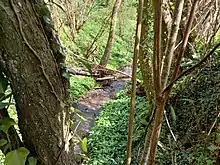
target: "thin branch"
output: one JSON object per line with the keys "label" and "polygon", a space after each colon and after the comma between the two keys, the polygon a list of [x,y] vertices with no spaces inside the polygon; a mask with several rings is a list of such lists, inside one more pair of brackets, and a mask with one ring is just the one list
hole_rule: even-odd
{"label": "thin branch", "polygon": [[[207,137],[211,134],[212,130],[216,124],[218,120],[218,119],[220,116],[220,110],[216,118],[209,131]],[[217,111],[219,109],[217,104]]]}
{"label": "thin branch", "polygon": [[196,7],[197,9],[198,0],[194,0],[191,11],[190,10],[190,14],[189,19],[187,23],[185,33],[184,31],[184,36],[182,46],[179,54],[178,54],[175,66],[174,73],[171,79],[171,80],[175,79],[175,78],[177,75],[179,70],[182,57],[184,55],[188,41],[190,33],[191,28],[193,23],[193,20],[195,15]]}
{"label": "thin branch", "polygon": [[202,60],[193,66],[189,68],[184,71],[179,75],[172,81],[170,83],[163,91],[162,94],[163,95],[172,88],[173,85],[182,77],[187,74],[192,72],[192,71],[198,67],[203,63],[215,52],[218,47],[220,47],[220,43],[216,44],[216,45],[207,55],[206,54]]}
{"label": "thin branch", "polygon": [[134,51],[133,61],[132,76],[132,89],[130,103],[130,111],[128,133],[127,153],[126,156],[126,165],[130,165],[131,164],[132,148],[133,127],[134,123],[135,104],[136,94],[137,75],[137,69],[138,65],[137,63],[139,55],[140,49],[140,43],[142,24],[143,6],[144,2],[143,0],[139,0],[138,11],[137,23],[136,30],[135,42]]}
{"label": "thin branch", "polygon": [[167,125],[173,138],[176,143],[177,140],[173,132],[168,120],[165,109],[164,112],[164,114]]}
{"label": "thin branch", "polygon": [[184,0],[177,0],[175,6],[174,19],[173,17],[172,26],[169,35],[166,47],[165,54],[165,58],[164,58],[161,70],[161,83],[163,89],[166,86],[168,77],[170,73],[171,62],[172,62],[175,46],[177,37],[180,24],[183,8],[184,4]]}
{"label": "thin branch", "polygon": [[155,0],[155,6],[154,29],[154,51],[152,64],[153,66],[153,78],[155,94],[156,98],[158,97],[161,91],[161,84],[160,71],[161,53],[161,39],[162,21],[162,4],[162,0],[156,1],[158,0]]}
{"label": "thin branch", "polygon": [[51,1],[49,0],[49,2],[55,5],[59,8],[66,14],[66,12],[62,6],[52,0]]}

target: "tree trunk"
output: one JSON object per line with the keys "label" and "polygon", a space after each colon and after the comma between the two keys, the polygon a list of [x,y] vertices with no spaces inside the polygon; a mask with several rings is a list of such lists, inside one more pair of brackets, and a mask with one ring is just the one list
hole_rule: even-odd
{"label": "tree trunk", "polygon": [[141,39],[140,43],[141,43],[139,60],[140,62],[140,67],[143,79],[143,81],[147,97],[150,103],[152,103],[154,100],[153,81],[152,72],[152,68],[150,64],[152,56],[149,52],[149,46],[150,46],[149,42],[150,38],[149,33],[150,27],[151,15],[150,10],[152,9],[152,5],[151,1],[147,0],[144,0],[143,15],[143,20],[141,32]]}
{"label": "tree trunk", "polygon": [[116,26],[117,22],[117,18],[119,10],[119,9],[121,5],[122,0],[116,0],[112,13],[112,17],[111,22],[109,35],[107,43],[104,54],[101,59],[100,64],[100,65],[105,66],[108,64],[110,57],[111,50],[113,45],[115,34]]}
{"label": "tree trunk", "polygon": [[132,72],[132,87],[130,105],[130,114],[129,119],[128,138],[127,150],[126,159],[126,165],[130,165],[131,164],[132,150],[132,143],[133,131],[133,127],[135,111],[135,105],[136,93],[137,75],[137,69],[138,65],[137,63],[139,55],[140,46],[140,42],[142,25],[143,6],[144,0],[139,0],[138,11],[137,23],[136,30],[135,42],[134,49],[133,63]]}
{"label": "tree trunk", "polygon": [[0,21],[1,25],[0,32],[0,64],[10,81],[16,103],[16,107],[18,114],[19,127],[21,132],[25,147],[29,149],[31,152],[36,154],[40,164],[43,165],[54,165],[56,164],[69,165],[73,164],[70,159],[69,142],[69,107],[67,101],[67,95],[65,81],[60,72],[59,67],[44,31],[41,23],[37,17],[31,1],[23,0],[18,1],[10,0],[2,0],[0,3]]}

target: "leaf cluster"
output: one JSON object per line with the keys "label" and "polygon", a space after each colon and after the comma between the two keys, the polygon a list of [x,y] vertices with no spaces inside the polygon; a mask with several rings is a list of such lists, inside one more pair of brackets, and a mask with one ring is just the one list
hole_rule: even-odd
{"label": "leaf cluster", "polygon": [[[107,164],[110,165],[117,165],[124,164],[126,152],[128,125],[129,112],[130,108],[129,104],[131,99],[123,93],[121,91],[116,100],[112,100],[103,107],[101,112],[100,117],[96,122],[94,127],[88,139],[88,144],[89,152],[91,160],[90,159],[90,164],[95,165]],[[138,141],[140,141],[143,136],[144,132],[144,127],[146,127],[147,123],[148,110],[149,106],[144,97],[138,97],[136,101],[136,108],[134,132],[135,132],[134,137],[134,145],[136,145]]]}
{"label": "leaf cluster", "polygon": [[75,100],[76,100],[81,96],[91,89],[95,87],[97,85],[96,82],[93,78],[89,77],[71,77],[70,80],[70,85],[71,93],[74,99]]}

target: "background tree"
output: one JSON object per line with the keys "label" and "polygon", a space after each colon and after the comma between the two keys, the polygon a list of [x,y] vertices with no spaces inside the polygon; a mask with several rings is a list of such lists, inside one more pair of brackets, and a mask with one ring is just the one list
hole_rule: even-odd
{"label": "background tree", "polygon": [[52,14],[52,20],[53,18],[55,24],[55,28],[58,32],[59,34],[66,33],[70,40],[74,41],[76,36],[79,31],[80,30],[81,30],[88,20],[90,16],[90,14],[94,7],[94,0],[88,0],[82,1],[78,0],[74,1],[67,0],[63,1],[59,0],[54,0],[48,2],[50,5],[50,10]]}
{"label": "background tree", "polygon": [[116,0],[115,3],[115,4],[112,11],[112,15],[110,27],[109,35],[105,50],[100,62],[101,67],[102,66],[106,66],[108,64],[109,60],[112,47],[114,40],[115,32],[116,28],[117,20],[118,13],[122,2],[122,0]]}

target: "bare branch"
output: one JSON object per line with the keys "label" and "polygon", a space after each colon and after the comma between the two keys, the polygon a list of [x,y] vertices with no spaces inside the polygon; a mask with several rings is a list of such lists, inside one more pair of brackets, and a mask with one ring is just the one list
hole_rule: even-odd
{"label": "bare branch", "polygon": [[133,60],[132,77],[132,87],[130,105],[130,114],[129,119],[128,136],[127,152],[126,159],[126,165],[130,165],[131,163],[132,149],[132,145],[133,127],[134,120],[135,106],[136,93],[137,75],[137,69],[138,65],[137,63],[139,54],[141,33],[142,25],[142,23],[143,7],[144,1],[143,0],[139,0],[138,12],[137,23],[136,32],[135,43]]}
{"label": "bare branch", "polygon": [[198,67],[203,63],[215,52],[218,47],[220,47],[220,43],[216,44],[216,45],[207,55],[206,54],[202,60],[193,66],[189,68],[184,71],[179,75],[172,81],[170,83],[163,91],[162,94],[163,95],[172,88],[173,85],[182,77],[189,73],[190,73]]}
{"label": "bare branch", "polygon": [[161,0],[157,1],[155,0],[155,15],[154,36],[154,47],[153,64],[153,79],[154,83],[155,95],[156,97],[159,96],[159,95],[161,91],[161,84],[160,71],[161,53],[161,39],[162,21],[162,12],[161,14],[162,9],[161,4],[162,6],[162,2]]}
{"label": "bare branch", "polygon": [[161,83],[163,89],[166,85],[167,81],[170,71],[171,64],[173,57],[176,41],[180,24],[183,9],[184,1],[185,0],[177,0],[175,6],[176,6],[175,8],[174,17],[172,23],[172,27],[169,35],[167,44],[165,52],[165,57],[162,65],[161,72]]}
{"label": "bare branch", "polygon": [[174,140],[176,143],[177,140],[175,136],[169,123],[169,121],[166,114],[166,110],[164,110],[164,113],[165,119],[167,123],[167,125]]}

